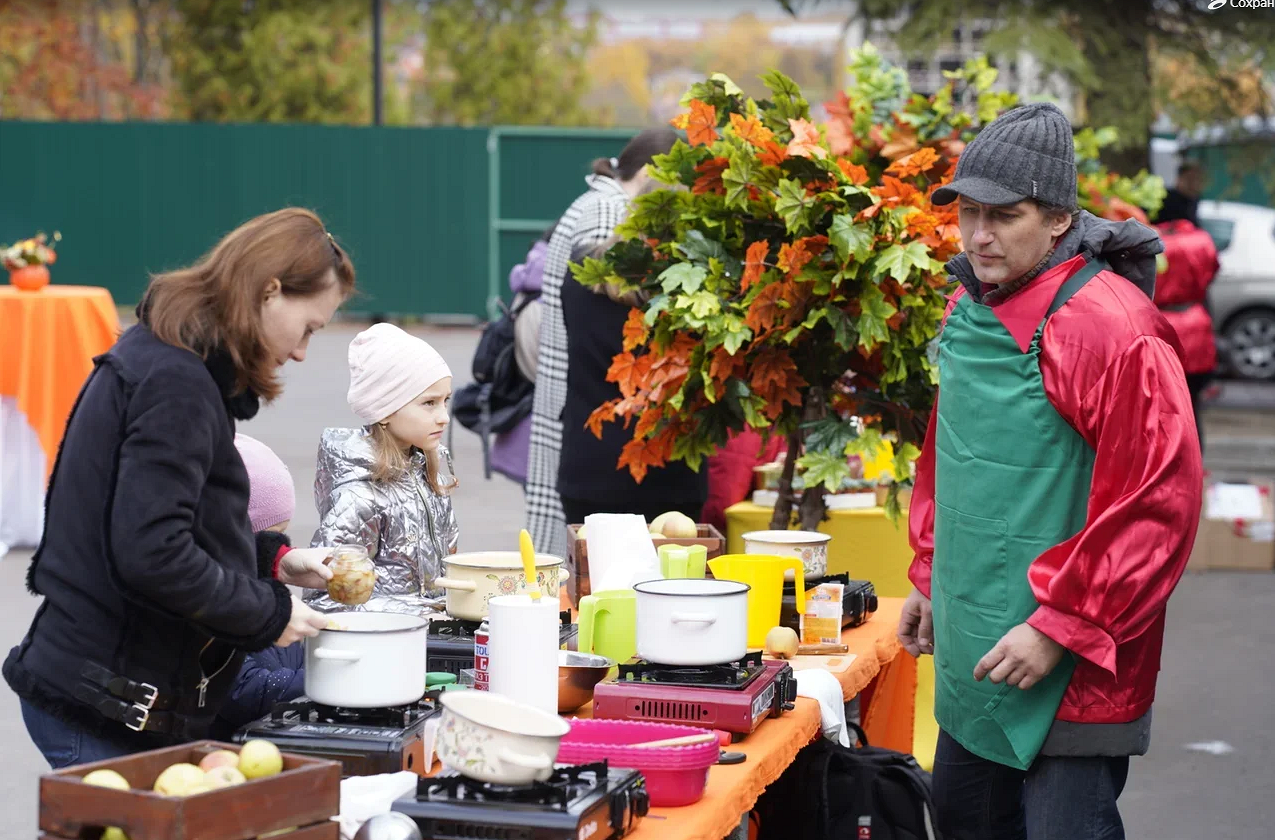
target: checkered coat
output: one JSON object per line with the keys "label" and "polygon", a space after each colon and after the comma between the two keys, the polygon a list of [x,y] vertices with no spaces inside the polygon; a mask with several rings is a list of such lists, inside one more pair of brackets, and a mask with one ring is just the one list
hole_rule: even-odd
{"label": "checkered coat", "polygon": [[561,414],[566,400],[568,367],[567,340],[561,305],[561,291],[572,255],[605,241],[627,214],[630,198],[616,179],[592,174],[585,179],[590,189],[574,201],[559,221],[550,241],[544,270],[541,300],[542,314],[526,487],[527,525],[537,550],[564,558],[567,551],[566,524],[557,488],[562,436]]}

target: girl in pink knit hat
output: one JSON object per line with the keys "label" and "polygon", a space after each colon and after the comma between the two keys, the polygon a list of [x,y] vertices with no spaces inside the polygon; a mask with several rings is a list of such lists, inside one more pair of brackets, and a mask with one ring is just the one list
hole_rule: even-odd
{"label": "girl in pink knit hat", "polygon": [[[449,420],[448,404],[452,393],[452,373],[440,354],[424,341],[392,325],[381,322],[358,334],[350,345],[348,357],[351,379],[347,398],[352,411],[363,421],[363,428],[331,428],[322,432],[314,493],[321,523],[312,540],[314,546],[362,545],[377,566],[377,582],[365,609],[420,614],[439,611],[444,592],[435,586],[443,558],[457,551],[459,532],[450,494],[456,483],[449,454],[441,442]],[[345,608],[319,590],[307,592],[307,603],[323,612]]]}

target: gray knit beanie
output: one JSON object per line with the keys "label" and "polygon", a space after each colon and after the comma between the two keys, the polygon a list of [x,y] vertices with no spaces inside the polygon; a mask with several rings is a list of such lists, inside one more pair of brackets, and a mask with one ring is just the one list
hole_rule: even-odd
{"label": "gray knit beanie", "polygon": [[1017,107],[1003,114],[985,127],[969,144],[959,157],[953,182],[933,192],[933,204],[946,205],[961,195],[981,204],[1008,205],[1030,198],[1043,203],[1069,209],[1077,206],[1077,174],[1074,156],[1072,127],[1060,109],[1049,103],[1034,103]]}

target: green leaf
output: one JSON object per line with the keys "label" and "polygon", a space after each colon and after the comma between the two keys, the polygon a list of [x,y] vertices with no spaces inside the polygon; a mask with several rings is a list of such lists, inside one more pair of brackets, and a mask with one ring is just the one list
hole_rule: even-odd
{"label": "green leaf", "polygon": [[714,81],[722,83],[727,96],[743,96],[744,92],[730,77],[723,73],[718,72],[711,75],[710,79]]}
{"label": "green leaf", "polygon": [[810,221],[808,217],[809,208],[813,200],[807,195],[803,184],[799,181],[791,179],[781,179],[778,186],[779,196],[775,204],[775,210],[784,220],[789,232],[795,234],[805,232],[810,229]]}
{"label": "green leaf", "polygon": [[[788,130],[787,119],[800,119],[809,117],[809,106],[798,85],[790,78],[778,70],[772,69],[761,75],[761,80],[772,93],[774,109],[781,121],[783,130]],[[773,115],[767,115],[767,121],[774,123]]]}
{"label": "green leaf", "polygon": [[912,465],[922,452],[914,444],[907,442],[895,447],[891,470],[895,481],[904,481],[910,479],[912,474]]}
{"label": "green leaf", "polygon": [[702,290],[678,300],[679,308],[688,307],[694,317],[702,319],[710,317],[720,311],[720,301],[718,297],[710,292]]}
{"label": "green leaf", "polygon": [[803,470],[802,478],[805,487],[823,486],[830,492],[837,491],[844,480],[850,478],[850,468],[845,456],[821,450],[803,454],[798,460],[798,464]]}
{"label": "green leaf", "polygon": [[730,355],[734,355],[739,352],[744,343],[752,338],[752,331],[750,327],[743,326],[741,321],[739,326],[727,333],[722,345]]}
{"label": "green leaf", "polygon": [[863,262],[872,254],[874,239],[871,227],[866,224],[856,224],[852,216],[847,214],[834,217],[828,234],[830,243],[843,263],[852,255],[857,262]]}
{"label": "green leaf", "polygon": [[855,347],[858,337],[850,318],[842,309],[832,309],[828,317],[828,321],[833,327],[835,344],[843,350],[850,351]]}
{"label": "green leaf", "polygon": [[893,244],[878,255],[876,259],[874,276],[879,277],[888,274],[901,283],[906,282],[914,267],[923,271],[933,270],[933,261],[925,245],[920,242],[912,242],[907,245]]}
{"label": "green leaf", "polygon": [[670,294],[679,289],[687,294],[692,294],[701,288],[707,275],[706,268],[683,262],[674,264],[665,270],[658,276],[665,294]]}
{"label": "green leaf", "polygon": [[657,294],[651,298],[647,305],[644,318],[645,324],[649,327],[653,326],[658,318],[658,316],[666,311],[670,302],[670,297],[666,294]]}
{"label": "green leaf", "polygon": [[571,263],[568,267],[576,281],[585,286],[591,286],[618,280],[607,261],[591,257],[585,257],[581,263]]}
{"label": "green leaf", "polygon": [[878,344],[888,340],[889,332],[886,321],[896,313],[896,308],[884,300],[884,293],[877,286],[869,286],[859,298],[861,312],[856,325],[860,342],[866,349],[871,350]]}
{"label": "green leaf", "polygon": [[806,451],[828,451],[844,458],[847,448],[857,435],[854,424],[835,415],[804,423],[800,426],[805,434],[804,444]]}
{"label": "green leaf", "polygon": [[753,185],[756,174],[753,158],[740,150],[730,155],[731,162],[728,169],[723,172],[723,183],[726,190],[725,203],[728,208],[743,209],[747,208],[750,199],[748,187]]}

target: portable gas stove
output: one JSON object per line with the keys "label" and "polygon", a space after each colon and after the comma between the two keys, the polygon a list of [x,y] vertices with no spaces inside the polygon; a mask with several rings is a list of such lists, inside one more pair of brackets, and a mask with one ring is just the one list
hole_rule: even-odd
{"label": "portable gas stove", "polygon": [[340,708],[321,705],[303,697],[291,702],[276,704],[270,714],[241,728],[233,737],[237,744],[257,737],[272,742],[285,751],[337,761],[343,764],[343,776],[360,776],[409,770],[426,773],[423,737],[425,722],[439,711],[436,705],[429,697],[408,706],[367,709]]}
{"label": "portable gas stove", "polygon": [[[427,638],[427,671],[432,672],[445,672],[459,676],[462,670],[474,668],[474,635],[482,622],[458,619],[442,618],[431,621]],[[577,645],[578,627],[571,623],[571,611],[563,611],[561,615],[560,648],[575,650]]]}
{"label": "portable gas stove", "polygon": [[593,712],[594,718],[675,723],[724,730],[745,735],[755,730],[766,717],[775,717],[794,708],[797,686],[791,666],[781,661],[763,659],[760,652],[751,652],[738,662],[706,666],[674,666],[636,661],[620,665],[618,676],[595,686]]}
{"label": "portable gas stove", "polygon": [[408,815],[417,823],[424,837],[451,840],[455,838],[489,838],[493,840],[604,840],[626,836],[648,812],[649,800],[642,775],[634,770],[611,769],[606,762],[557,768],[548,781],[521,786],[505,786],[482,783],[456,774],[419,779],[416,792],[395,800],[391,810]]}
{"label": "portable gas stove", "polygon": [[[874,586],[871,582],[862,580],[851,580],[848,572],[811,580],[805,582],[805,588],[808,590],[821,583],[840,583],[844,585],[842,618],[841,623],[843,628],[860,626],[871,618],[878,609],[878,599]],[[795,585],[793,581],[785,581],[781,597],[781,607],[780,626],[789,627],[800,635],[800,623],[801,617],[796,608]]]}

